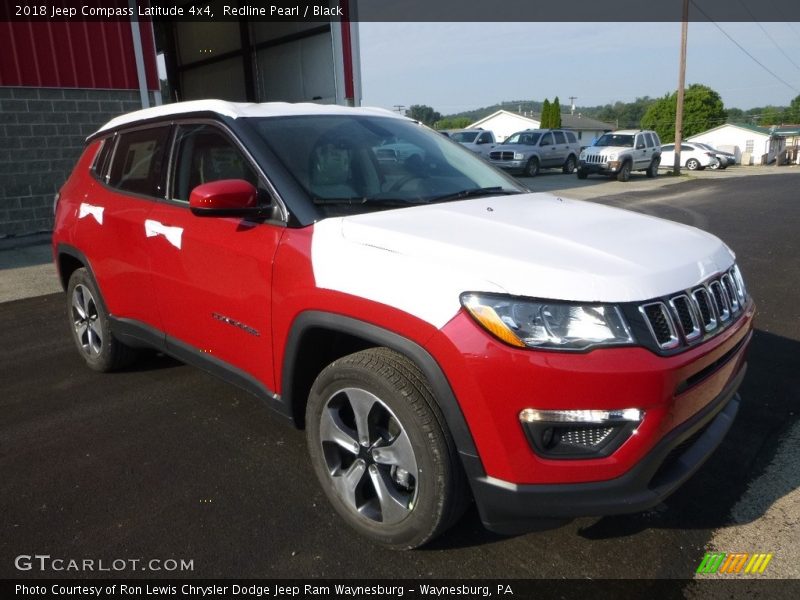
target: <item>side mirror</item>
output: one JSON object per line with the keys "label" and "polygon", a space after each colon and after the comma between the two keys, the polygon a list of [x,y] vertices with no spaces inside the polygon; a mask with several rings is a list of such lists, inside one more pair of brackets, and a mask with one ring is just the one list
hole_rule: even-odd
{"label": "side mirror", "polygon": [[189,206],[192,213],[197,216],[248,216],[259,212],[256,188],[247,181],[239,179],[225,179],[211,182],[197,186],[190,193]]}

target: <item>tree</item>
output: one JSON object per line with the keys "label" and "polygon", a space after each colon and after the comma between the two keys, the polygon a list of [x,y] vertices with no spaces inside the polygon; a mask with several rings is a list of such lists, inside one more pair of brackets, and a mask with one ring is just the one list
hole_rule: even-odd
{"label": "tree", "polygon": [[[722,100],[718,93],[707,86],[700,84],[692,84],[686,89],[684,99],[683,134],[684,139],[696,134],[725,123],[727,116]],[[677,93],[673,93],[658,100],[649,107],[642,118],[641,127],[655,130],[664,144],[674,141],[677,98]]]}
{"label": "tree", "polygon": [[800,124],[800,94],[791,101],[789,106],[785,113],[785,118],[788,123],[795,124]]}
{"label": "tree", "polygon": [[406,115],[413,119],[421,122],[429,126],[433,126],[435,122],[442,118],[441,114],[435,111],[432,107],[425,105],[411,105],[407,111]]}
{"label": "tree", "polygon": [[762,111],[759,119],[758,124],[764,126],[779,125],[784,122],[783,115],[783,111],[777,107],[771,106],[767,106]]}
{"label": "tree", "polygon": [[558,96],[556,96],[551,106],[550,128],[559,128],[562,126],[561,115],[561,111],[560,104]]}
{"label": "tree", "polygon": [[545,99],[543,103],[542,108],[540,120],[540,128],[550,128],[551,110],[551,105],[548,99]]}
{"label": "tree", "polygon": [[453,129],[463,129],[468,127],[472,121],[466,117],[444,117],[434,123],[434,128],[438,130]]}

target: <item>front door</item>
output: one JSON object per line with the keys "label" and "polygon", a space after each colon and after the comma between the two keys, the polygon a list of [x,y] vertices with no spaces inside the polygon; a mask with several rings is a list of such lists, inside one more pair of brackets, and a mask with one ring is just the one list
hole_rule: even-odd
{"label": "front door", "polygon": [[187,203],[192,189],[198,185],[221,179],[244,179],[263,189],[264,185],[253,166],[226,132],[211,123],[180,125],[175,134],[173,167],[168,200],[155,206],[148,218],[148,234],[151,238],[151,268],[168,347],[197,354],[201,358],[223,364],[256,379],[270,390],[274,390],[270,318],[272,260],[284,231],[283,225],[231,217],[194,216]]}

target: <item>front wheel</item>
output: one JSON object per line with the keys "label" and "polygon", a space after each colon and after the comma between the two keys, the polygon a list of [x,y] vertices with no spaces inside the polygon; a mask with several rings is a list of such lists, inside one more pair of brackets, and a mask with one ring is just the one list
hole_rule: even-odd
{"label": "front wheel", "polygon": [[588,173],[586,170],[578,168],[577,173],[577,178],[581,180],[587,179]]}
{"label": "front wheel", "polygon": [[562,172],[566,174],[571,174],[575,171],[576,167],[576,160],[574,155],[570,155],[565,162],[563,167]]}
{"label": "front wheel", "polygon": [[426,543],[441,533],[461,516],[469,498],[455,448],[427,381],[416,365],[401,355],[386,348],[372,348],[336,360],[322,371],[312,386],[306,411],[307,441],[314,469],[326,495],[337,512],[358,532],[379,543],[398,549],[411,549]]}
{"label": "front wheel", "polygon": [[617,175],[617,180],[621,182],[626,182],[630,179],[631,171],[631,165],[630,161],[625,161],[621,167]]}
{"label": "front wheel", "polygon": [[532,157],[528,162],[525,168],[525,175],[529,177],[535,177],[539,174],[540,166],[538,158]]}
{"label": "front wheel", "polygon": [[714,158],[709,166],[710,170],[718,170],[721,166],[721,160]]}
{"label": "front wheel", "polygon": [[697,159],[692,158],[686,161],[686,168],[691,171],[694,171],[699,169],[701,165]]}

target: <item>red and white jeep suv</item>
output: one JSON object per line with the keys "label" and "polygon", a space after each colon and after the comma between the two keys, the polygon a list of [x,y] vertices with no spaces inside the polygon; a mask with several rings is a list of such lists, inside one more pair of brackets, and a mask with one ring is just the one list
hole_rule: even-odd
{"label": "red and white jeep suv", "polygon": [[[542,520],[642,511],[660,502],[696,471],[721,441],[736,415],[755,309],[730,249],[716,237],[691,227],[604,206],[530,192],[459,145],[413,121],[387,111],[306,104],[238,104],[198,100],[148,109],[116,118],[88,138],[85,152],[58,196],[53,246],[75,344],[90,368],[103,371],[124,367],[142,347],[156,348],[245,388],[307,433],[311,463],[333,507],[354,529],[386,545],[407,549],[425,543],[454,523],[473,498],[486,528],[505,533],[524,531]],[[387,145],[404,148],[403,154],[381,152]]]}

